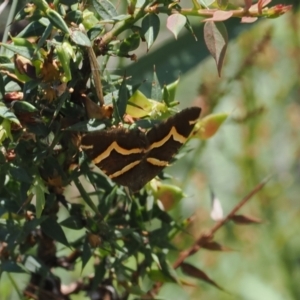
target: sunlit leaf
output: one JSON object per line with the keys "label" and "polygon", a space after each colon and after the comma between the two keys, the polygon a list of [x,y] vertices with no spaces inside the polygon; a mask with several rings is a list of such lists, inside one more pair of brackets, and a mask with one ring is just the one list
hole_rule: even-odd
{"label": "sunlit leaf", "polygon": [[[176,91],[180,80],[179,77],[177,80],[165,86],[164,87],[164,91],[163,95],[164,95],[163,99],[164,101],[167,105],[172,107],[174,105],[178,103],[175,100]],[[167,93],[164,92],[167,91]]]}
{"label": "sunlit leaf", "polygon": [[155,67],[154,67],[152,83],[151,88],[151,98],[156,100],[160,102],[161,102],[162,98],[162,93],[161,88],[157,75]]}
{"label": "sunlit leaf", "polygon": [[108,20],[113,18],[114,17],[118,16],[118,14],[115,7],[110,1],[106,0],[93,0],[92,3],[96,11],[103,20]]}
{"label": "sunlit leaf", "polygon": [[186,17],[181,14],[173,14],[169,16],[167,20],[167,27],[174,35],[177,40],[178,33],[179,33],[186,23]]}
{"label": "sunlit leaf", "polygon": [[0,117],[1,117],[17,124],[20,125],[20,123],[16,116],[15,115],[12,111],[13,110],[11,110],[4,105],[4,103],[0,103]]}
{"label": "sunlit leaf", "polygon": [[13,140],[11,132],[11,122],[10,124],[9,120],[4,119],[0,124],[0,143],[1,145],[3,141],[8,138],[11,140]]}
{"label": "sunlit leaf", "polygon": [[208,115],[202,119],[198,121],[194,128],[193,135],[194,136],[204,140],[208,139],[214,136],[218,131],[223,123],[225,122],[229,115],[228,113],[217,113],[219,114],[214,114]]}
{"label": "sunlit leaf", "polygon": [[34,55],[35,49],[34,47],[28,48],[30,47],[21,46],[17,46],[10,44],[8,44],[0,43],[1,47],[3,47],[11,51],[24,57],[28,59],[32,59],[33,55]]}
{"label": "sunlit leaf", "polygon": [[78,30],[74,30],[71,35],[71,39],[78,45],[87,47],[91,47],[91,42],[90,40],[84,32]]}
{"label": "sunlit leaf", "polygon": [[211,210],[210,215],[213,221],[219,221],[223,219],[223,211],[222,206],[220,201],[216,196],[212,194],[211,205]]}
{"label": "sunlit leaf", "polygon": [[198,0],[192,0],[193,6],[194,9],[198,9],[197,10],[202,8],[200,4],[201,0],[199,0],[199,3]]}
{"label": "sunlit leaf", "polygon": [[126,113],[135,118],[141,118],[150,115],[154,115],[160,112],[164,112],[168,109],[164,103],[152,100],[147,98],[143,93],[138,90],[130,97],[129,101],[128,99],[128,104],[126,108]]}

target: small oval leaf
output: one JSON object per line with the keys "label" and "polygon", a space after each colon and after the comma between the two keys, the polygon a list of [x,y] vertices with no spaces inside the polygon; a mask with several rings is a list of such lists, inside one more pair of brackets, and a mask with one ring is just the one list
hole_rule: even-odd
{"label": "small oval leaf", "polygon": [[167,28],[174,34],[175,38],[176,40],[178,35],[178,34],[185,25],[187,20],[186,17],[180,14],[172,14],[172,15],[168,17],[167,22]]}

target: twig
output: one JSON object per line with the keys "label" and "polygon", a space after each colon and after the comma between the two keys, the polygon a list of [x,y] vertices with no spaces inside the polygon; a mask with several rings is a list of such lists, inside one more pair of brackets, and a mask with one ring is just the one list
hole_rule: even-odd
{"label": "twig", "polygon": [[[184,262],[186,258],[192,255],[201,249],[202,245],[204,245],[208,240],[212,240],[215,233],[233,217],[239,209],[240,209],[257,193],[262,189],[272,176],[269,176],[259,184],[239,202],[230,212],[226,217],[215,224],[211,229],[206,232],[201,234],[190,248],[182,251],[179,255],[178,259],[173,263],[173,268],[176,269]],[[162,285],[162,283],[157,283],[154,287],[148,294],[153,295],[157,294],[159,289]]]}

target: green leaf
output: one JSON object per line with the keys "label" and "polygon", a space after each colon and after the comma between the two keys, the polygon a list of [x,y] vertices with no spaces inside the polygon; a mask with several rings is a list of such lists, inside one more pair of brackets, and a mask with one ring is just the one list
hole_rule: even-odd
{"label": "green leaf", "polygon": [[101,18],[101,19],[106,20],[110,20],[118,16],[118,12],[117,12],[115,7],[110,1],[106,0],[92,0],[92,3],[94,8]]}
{"label": "green leaf", "polygon": [[81,23],[83,19],[83,15],[82,11],[78,10],[72,10],[74,11],[70,11],[66,14],[65,19],[66,20],[69,22],[73,22],[73,23],[77,24]]}
{"label": "green leaf", "polygon": [[94,202],[93,202],[84,188],[78,178],[74,178],[74,182],[76,186],[79,191],[81,196],[83,199],[92,210],[97,214],[99,213],[96,206],[95,206]]}
{"label": "green leaf", "polygon": [[45,13],[47,17],[53,26],[54,26],[59,29],[66,34],[69,34],[69,29],[67,25],[61,15],[56,11],[52,9],[46,9]]}
{"label": "green leaf", "polygon": [[59,225],[54,217],[49,217],[42,223],[41,224],[41,228],[44,233],[49,237],[56,241],[57,241],[66,246],[69,247],[69,244],[66,238],[65,234],[60,225]]}
{"label": "green leaf", "polygon": [[156,100],[157,101],[162,102],[163,97],[160,84],[157,75],[156,70],[154,67],[152,83],[151,88],[151,98]]}
{"label": "green leaf", "polygon": [[82,229],[84,226],[83,222],[83,218],[79,216],[70,216],[70,217],[61,222],[60,221],[60,225],[71,229],[78,230]]}
{"label": "green leaf", "polygon": [[171,107],[178,104],[175,100],[176,91],[179,83],[179,79],[177,79],[177,80],[166,86],[164,86],[163,93],[163,99],[165,103],[166,103],[168,107]]}
{"label": "green leaf", "polygon": [[14,101],[12,105],[13,109],[17,111],[28,112],[36,112],[37,110],[37,108],[35,107],[30,103],[26,101]]}
{"label": "green leaf", "polygon": [[0,100],[3,100],[5,95],[4,82],[2,73],[0,73]]}
{"label": "green leaf", "polygon": [[126,110],[127,102],[129,97],[129,93],[126,84],[126,78],[124,77],[121,84],[118,95],[117,105],[119,116],[121,119],[122,120]]}
{"label": "green leaf", "polygon": [[24,168],[20,168],[22,167],[11,164],[10,167],[9,171],[12,177],[16,180],[21,182],[30,183],[32,182],[32,178],[30,174],[28,174],[27,170]]}
{"label": "green leaf", "polygon": [[198,1],[199,0],[192,0],[193,4],[193,9],[198,10],[202,8]]}
{"label": "green leaf", "polygon": [[17,124],[20,125],[20,122],[19,121],[13,112],[2,103],[0,103],[0,117],[1,117]]}
{"label": "green leaf", "polygon": [[98,131],[106,128],[107,127],[105,123],[101,120],[98,120],[94,119],[96,120],[92,120],[84,121],[80,122],[68,127],[64,130],[72,131],[89,132]]}
{"label": "green leaf", "polygon": [[1,145],[3,141],[8,138],[11,140],[14,138],[12,138],[11,129],[11,123],[7,120],[4,119],[0,125],[0,143]]}
{"label": "green leaf", "polygon": [[164,257],[160,258],[161,265],[162,271],[164,274],[174,281],[174,282],[179,283],[179,280],[177,274],[175,270],[169,263],[166,259],[165,255]]}
{"label": "green leaf", "polygon": [[106,272],[106,262],[105,258],[102,258],[101,262],[95,267],[95,274],[92,281],[92,290],[96,290],[98,286],[102,282]]}
{"label": "green leaf", "polygon": [[150,279],[154,281],[155,282],[167,283],[168,282],[174,283],[174,280],[170,278],[171,277],[165,275],[162,271],[157,269],[152,269],[154,270],[151,270],[147,273]]}
{"label": "green leaf", "polygon": [[199,1],[201,4],[202,5],[206,8],[208,9],[210,5],[211,5],[216,1],[214,0],[199,0]]}
{"label": "green leaf", "polygon": [[22,230],[21,236],[23,237],[26,237],[42,223],[48,217],[46,216],[42,216],[42,217],[38,219],[36,218],[33,219],[24,223],[24,227],[23,225]]}
{"label": "green leaf", "polygon": [[92,41],[100,35],[103,30],[103,25],[101,24],[96,24],[96,25],[92,27],[92,28],[88,30],[87,34],[90,40]]}
{"label": "green leaf", "polygon": [[167,20],[167,28],[174,34],[175,38],[176,40],[178,35],[178,34],[185,25],[187,21],[186,17],[180,14],[173,14],[169,16]]}
{"label": "green leaf", "polygon": [[40,36],[44,33],[45,29],[45,26],[38,21],[34,21],[30,23],[17,35],[17,37],[21,37],[25,38],[35,36]]}
{"label": "green leaf", "polygon": [[37,273],[41,271],[43,268],[43,267],[39,261],[34,257],[30,255],[31,256],[27,256],[24,261],[24,267],[29,271],[33,273]]}
{"label": "green leaf", "polygon": [[147,49],[149,50],[153,44],[157,37],[159,32],[160,26],[160,21],[159,17],[155,14],[148,14],[142,21],[142,34],[145,38],[147,43]]}
{"label": "green leaf", "polygon": [[221,22],[219,22],[207,21],[204,26],[204,37],[206,45],[209,51],[215,60],[217,65],[219,76],[221,76],[221,71],[226,51],[228,42],[228,36],[227,31],[225,25]]}
{"label": "green leaf", "polygon": [[41,37],[38,42],[37,47],[35,51],[36,51],[41,48],[42,48],[42,47],[48,38],[51,33],[53,29],[53,26],[50,22],[47,27],[44,30],[41,36]]}
{"label": "green leaf", "polygon": [[186,22],[185,27],[192,35],[194,37],[195,41],[197,41],[197,37],[191,24],[188,18],[186,18]]}
{"label": "green leaf", "polygon": [[37,185],[37,186],[34,187],[34,193],[36,197],[36,217],[39,218],[40,218],[45,205],[45,196],[44,192],[41,187]]}
{"label": "green leaf", "polygon": [[34,55],[35,49],[34,47],[28,48],[30,47],[21,46],[17,46],[10,44],[8,44],[0,43],[1,46],[9,50],[26,58],[31,59],[32,59]]}
{"label": "green leaf", "polygon": [[78,45],[87,47],[91,47],[91,42],[86,34],[81,31],[77,30],[74,30],[71,35],[71,39]]}
{"label": "green leaf", "polygon": [[2,261],[0,267],[0,275],[2,272],[17,273],[26,273],[25,271],[20,265],[13,261]]}
{"label": "green leaf", "polygon": [[29,188],[29,193],[31,193],[35,195],[36,197],[36,217],[39,218],[40,218],[45,205],[45,193],[49,193],[49,192],[43,181],[40,177],[36,176],[34,181],[30,189]]}
{"label": "green leaf", "polygon": [[90,259],[92,255],[92,251],[88,241],[88,238],[86,237],[83,245],[82,258],[82,271]]}

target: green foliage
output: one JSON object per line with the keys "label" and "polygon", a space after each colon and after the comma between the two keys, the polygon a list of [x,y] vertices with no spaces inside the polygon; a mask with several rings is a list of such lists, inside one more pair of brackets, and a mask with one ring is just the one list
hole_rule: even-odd
{"label": "green foliage", "polygon": [[[149,99],[124,77],[110,73],[108,61],[116,57],[126,57],[136,61],[135,51],[143,41],[149,51],[161,30],[160,15],[168,15],[167,27],[176,37],[184,27],[193,34],[192,27],[187,18],[189,16],[210,18],[205,27],[206,44],[215,58],[220,74],[227,44],[225,25],[214,26],[213,22],[235,17],[276,17],[287,11],[288,7],[242,10],[232,5],[215,2],[208,4],[210,9],[203,8],[200,2],[191,1],[191,8],[181,8],[177,1],[128,1],[127,13],[120,13],[111,1],[56,1],[52,3],[44,1],[29,2],[16,16],[16,20],[28,19],[29,23],[10,43],[2,43],[2,55],[0,59],[0,165],[0,189],[1,205],[0,209],[1,273],[25,273],[30,277],[26,287],[21,291],[16,287],[18,294],[29,298],[44,299],[51,296],[64,299],[78,292],[95,293],[103,300],[108,294],[112,299],[148,296],[154,298],[163,283],[168,282],[179,284],[184,283],[176,269],[180,266],[187,275],[208,282],[214,286],[220,287],[199,268],[183,261],[202,247],[209,249],[209,242],[206,235],[200,235],[195,243],[173,263],[168,253],[176,249],[172,240],[189,225],[191,219],[177,220],[168,211],[169,207],[177,206],[185,195],[178,186],[161,182],[167,175],[162,173],[137,193],[133,194],[125,188],[114,184],[107,177],[90,166],[85,154],[80,148],[80,138],[82,133],[118,125],[126,119],[126,114],[138,120],[136,126],[147,128],[159,119],[168,117],[176,104],[175,92],[178,82],[161,87],[154,72],[154,84]],[[67,271],[76,288],[63,290],[61,283],[63,276],[56,275],[59,268]],[[212,123],[199,122],[198,126],[208,130]],[[72,195],[63,191],[71,184],[74,189]],[[132,80],[141,84],[143,77]],[[229,216],[220,226],[231,220]],[[101,65],[95,58],[101,56]],[[218,120],[212,116],[215,127]],[[211,240],[215,232],[212,228]]]}

